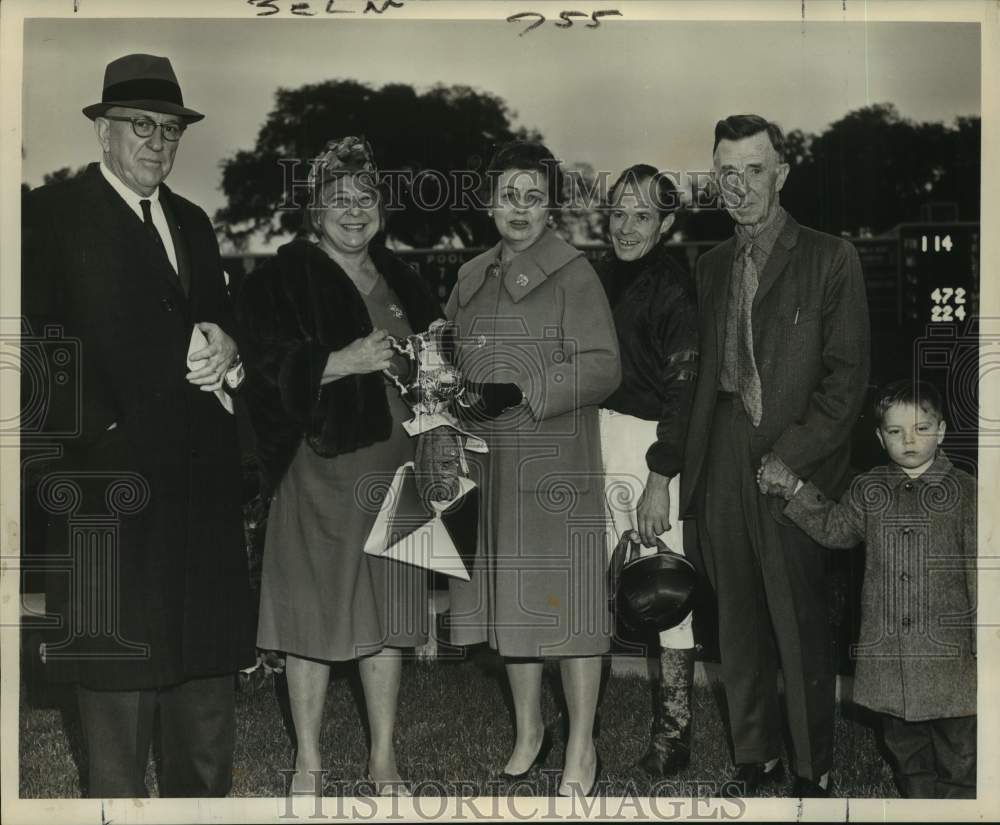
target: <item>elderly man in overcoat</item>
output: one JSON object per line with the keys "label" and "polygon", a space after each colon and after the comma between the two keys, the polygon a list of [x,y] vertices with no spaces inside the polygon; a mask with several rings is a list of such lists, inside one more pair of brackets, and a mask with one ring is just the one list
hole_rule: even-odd
{"label": "elderly man in overcoat", "polygon": [[47,611],[61,620],[45,650],[46,669],[55,680],[75,683],[89,769],[86,792],[95,797],[146,797],[145,777],[155,712],[160,716],[160,796],[224,796],[231,787],[236,671],[254,662],[246,561],[241,524],[241,471],[235,419],[223,385],[237,384],[232,371],[238,356],[229,299],[214,231],[206,213],[165,186],[185,128],[204,116],[184,106],[180,88],[168,59],[133,53],[107,65],[102,100],[82,110],[93,122],[102,157],[79,177],[30,191],[23,205],[22,308],[34,333],[69,342],[77,358],[64,372],[77,378],[72,392],[51,393],[47,421],[66,435],[59,459],[37,485],[41,505],[49,515]]}
{"label": "elderly man in overcoat", "polygon": [[860,258],[849,242],[799,225],[780,205],[779,194],[790,168],[782,157],[783,137],[779,127],[756,115],[735,115],[718,122],[715,132],[714,172],[726,208],[736,223],[735,236],[704,254],[697,262],[701,364],[682,472],[681,513],[696,514],[700,558],[717,596],[722,677],[727,700],[736,767],[730,791],[748,795],[785,777],[779,758],[782,738],[777,672],[782,670],[796,796],[827,795],[832,756],[835,686],[827,599],[826,552],[781,514],[782,499],[765,494],[781,490],[791,477],[808,478],[830,496],[838,497],[849,481],[849,437],[867,390],[869,363],[869,321]]}

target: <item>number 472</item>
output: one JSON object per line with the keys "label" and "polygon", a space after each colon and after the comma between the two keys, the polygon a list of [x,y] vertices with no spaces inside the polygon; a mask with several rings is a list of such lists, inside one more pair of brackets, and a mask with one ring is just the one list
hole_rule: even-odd
{"label": "number 472", "polygon": [[966,316],[966,290],[960,287],[956,288],[944,287],[935,289],[931,294],[933,304],[931,322],[949,322],[953,320],[963,321]]}

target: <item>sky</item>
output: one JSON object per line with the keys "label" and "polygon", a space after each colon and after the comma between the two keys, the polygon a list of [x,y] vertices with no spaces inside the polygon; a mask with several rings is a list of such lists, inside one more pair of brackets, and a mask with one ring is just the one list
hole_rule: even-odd
{"label": "sky", "polygon": [[439,83],[469,85],[501,96],[516,114],[515,124],[539,130],[554,153],[566,162],[585,162],[613,173],[639,161],[678,171],[708,169],[714,121],[736,112],[759,112],[790,130],[820,131],[849,111],[868,104],[892,102],[907,119],[951,123],[956,116],[980,114],[980,43],[978,26],[958,23],[865,23],[611,21],[595,29],[560,30],[549,24],[518,38],[519,27],[500,21],[413,21],[331,18],[291,20],[30,20],[25,23],[23,74],[23,179],[35,187],[46,172],[99,159],[93,127],[79,109],[100,99],[105,64],[124,53],[146,52],[170,57],[188,105],[207,115],[184,135],[169,184],[211,214],[222,205],[220,162],[240,149],[250,149],[273,103],[276,89],[344,77],[377,86],[402,81],[423,89]]}

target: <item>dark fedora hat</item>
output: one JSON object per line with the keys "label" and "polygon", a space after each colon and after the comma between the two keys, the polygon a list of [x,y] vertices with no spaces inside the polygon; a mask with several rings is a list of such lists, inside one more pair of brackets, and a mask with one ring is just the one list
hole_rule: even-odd
{"label": "dark fedora hat", "polygon": [[190,123],[203,119],[204,115],[184,106],[181,90],[169,60],[164,57],[145,54],[130,54],[117,59],[107,65],[104,78],[102,101],[83,108],[82,112],[92,120],[102,115],[111,107],[119,106],[175,115]]}

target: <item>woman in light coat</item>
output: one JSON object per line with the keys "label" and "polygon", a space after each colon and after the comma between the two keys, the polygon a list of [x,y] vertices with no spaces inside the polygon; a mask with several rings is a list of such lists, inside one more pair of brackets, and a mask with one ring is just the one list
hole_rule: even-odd
{"label": "woman in light coat", "polygon": [[459,326],[458,364],[475,391],[470,426],[487,441],[490,452],[474,466],[483,493],[478,554],[470,583],[456,582],[452,592],[452,638],[461,645],[486,641],[504,657],[516,713],[516,742],[501,777],[517,779],[543,764],[551,743],[540,712],[543,659],[558,656],[570,723],[560,794],[594,789],[600,768],[592,732],[600,680],[602,654],[608,651],[611,632],[606,589],[606,529],[597,405],[619,385],[620,362],[613,320],[601,283],[583,254],[560,239],[546,224],[562,183],[557,162],[543,145],[517,141],[499,148],[490,165],[492,215],[501,236],[500,243],[463,266],[445,314]]}

